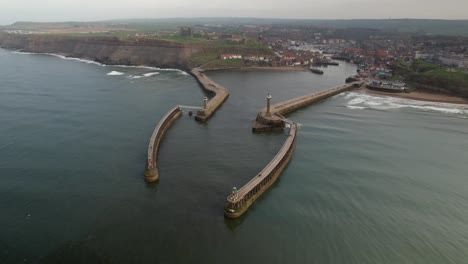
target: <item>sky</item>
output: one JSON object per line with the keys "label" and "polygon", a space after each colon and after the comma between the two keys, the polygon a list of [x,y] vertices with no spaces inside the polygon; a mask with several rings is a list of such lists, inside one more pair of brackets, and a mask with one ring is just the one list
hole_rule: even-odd
{"label": "sky", "polygon": [[449,19],[468,19],[468,0],[332,0],[296,0],[292,1],[282,0],[169,0],[162,1],[158,0],[0,0],[0,24],[4,25],[19,21],[91,21],[113,19],[136,18],[162,18],[185,17],[247,17],[270,18],[331,19],[376,18],[426,18]]}

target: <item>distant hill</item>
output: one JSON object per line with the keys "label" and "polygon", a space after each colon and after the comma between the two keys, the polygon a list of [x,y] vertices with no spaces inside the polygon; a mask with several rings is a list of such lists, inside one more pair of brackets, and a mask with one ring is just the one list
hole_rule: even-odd
{"label": "distant hill", "polygon": [[430,19],[342,19],[338,20],[294,19],[280,19],[258,18],[171,18],[169,19],[142,19],[114,20],[111,22],[125,23],[156,24],[221,24],[278,24],[305,25],[322,27],[343,28],[363,28],[402,33],[429,34],[440,35],[459,35],[468,36],[468,20],[452,20]]}
{"label": "distant hill", "polygon": [[201,25],[206,24],[221,25],[234,24],[273,25],[277,24],[292,25],[300,25],[335,28],[337,29],[354,28],[372,29],[390,33],[408,33],[422,35],[453,35],[468,36],[468,20],[451,20],[429,19],[343,19],[337,20],[293,19],[255,18],[169,18],[165,19],[129,19],[113,20],[90,22],[68,22],[46,23],[18,22],[3,28],[17,29],[46,27],[55,26],[63,26],[68,25],[79,26],[96,23],[105,24],[127,24],[132,28],[138,29],[161,28],[161,24],[172,29],[182,25]]}

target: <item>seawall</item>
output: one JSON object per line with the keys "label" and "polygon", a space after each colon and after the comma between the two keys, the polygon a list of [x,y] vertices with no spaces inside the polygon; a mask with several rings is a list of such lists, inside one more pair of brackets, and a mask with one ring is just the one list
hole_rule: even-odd
{"label": "seawall", "polygon": [[290,123],[290,127],[287,139],[280,150],[269,164],[258,174],[251,180],[241,188],[239,190],[233,189],[232,193],[228,196],[224,210],[225,216],[229,218],[237,218],[243,215],[247,210],[276,180],[285,168],[292,156],[296,145],[297,129],[297,124],[292,121],[288,121],[282,116],[296,110],[351,89],[362,86],[363,82],[356,82],[340,86],[324,91],[295,98],[270,106],[270,96],[267,97],[268,101],[267,107],[263,108],[258,114],[253,127],[253,132],[264,132],[268,131],[281,130],[285,127],[285,123]]}
{"label": "seawall", "polygon": [[237,218],[244,214],[247,210],[276,180],[285,168],[292,157],[296,143],[297,129],[297,124],[293,122],[291,126],[286,140],[282,147],[270,163],[259,173],[251,180],[241,188],[239,190],[235,191],[228,196],[224,211],[225,216],[229,218]]}
{"label": "seawall", "polygon": [[33,35],[0,33],[0,47],[4,48],[36,53],[52,53],[72,57],[87,59],[110,65],[131,65],[138,66],[142,65],[165,68],[169,68],[188,69],[194,66],[190,59],[192,55],[200,50],[199,47],[184,45],[184,44],[161,40],[151,39],[122,39],[114,37],[80,37],[53,35]]}
{"label": "seawall", "polygon": [[312,104],[326,99],[346,91],[348,91],[354,88],[362,86],[363,82],[360,81],[356,82],[350,83],[323,91],[311,94],[298,97],[272,105],[268,111],[267,107],[261,109],[256,118],[253,125],[253,132],[266,132],[283,129],[285,123],[283,115],[287,114]]}
{"label": "seawall", "polygon": [[191,69],[191,73],[195,78],[203,89],[213,97],[209,100],[203,108],[197,112],[195,119],[200,122],[206,122],[222,104],[227,98],[229,94],[228,90],[224,87],[218,84],[206,76],[200,68]]}
{"label": "seawall", "polygon": [[158,156],[159,147],[164,136],[167,131],[174,121],[181,116],[182,112],[179,106],[175,106],[162,118],[155,128],[151,137],[150,141],[148,145],[147,160],[146,166],[144,172],[144,177],[147,182],[154,182],[158,181],[159,177],[158,166],[157,162]]}

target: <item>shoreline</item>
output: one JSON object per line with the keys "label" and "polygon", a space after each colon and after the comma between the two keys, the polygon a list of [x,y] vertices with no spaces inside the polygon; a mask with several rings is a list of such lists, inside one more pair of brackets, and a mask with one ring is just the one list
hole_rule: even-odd
{"label": "shoreline", "polygon": [[269,71],[288,72],[303,72],[307,71],[307,68],[299,67],[269,67],[271,66],[265,67],[257,66],[253,66],[251,67],[234,67],[216,68],[212,68],[204,69],[206,68],[201,68],[203,72],[218,71]]}
{"label": "shoreline", "polygon": [[[415,91],[408,93],[388,93],[371,90],[364,87],[353,91],[376,95],[380,95],[398,98],[422,101],[468,105],[468,99],[451,95],[434,93],[419,91]],[[144,65],[136,65],[108,64],[102,63],[94,59],[88,58],[70,56],[66,54],[62,53],[31,52],[1,47],[0,48],[15,53],[28,55],[29,54],[33,54],[53,56],[65,60],[74,60],[79,62],[107,67],[136,68],[142,68],[165,71],[178,71],[190,75],[191,70],[196,69],[196,67],[191,69],[179,68],[169,68]],[[307,71],[307,68],[299,67],[268,67],[255,66],[251,67],[231,67],[207,69],[201,69],[202,72],[219,71],[249,71],[294,72]]]}
{"label": "shoreline", "polygon": [[390,93],[371,90],[364,87],[353,91],[374,95],[380,95],[398,98],[413,100],[429,102],[447,103],[454,104],[459,104],[468,105],[468,99],[463,99],[465,98],[450,95],[433,93],[420,91],[415,91],[408,93]]}

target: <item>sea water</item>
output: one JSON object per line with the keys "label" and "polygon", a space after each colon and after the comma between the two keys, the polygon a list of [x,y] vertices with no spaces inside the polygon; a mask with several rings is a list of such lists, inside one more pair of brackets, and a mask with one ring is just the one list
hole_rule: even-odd
{"label": "sea water", "polygon": [[169,130],[160,148],[160,181],[156,184],[145,184],[143,176],[148,141],[159,119],[175,104],[201,106],[205,95],[192,77],[182,71],[135,67],[109,66],[44,55],[20,54],[0,49],[0,263],[263,263],[464,263],[468,258],[468,162],[467,106],[422,102],[348,92],[289,114],[288,118],[299,123],[297,147],[288,167],[273,186],[238,220],[224,219],[223,212],[224,201],[233,186],[241,187],[268,163],[284,142],[285,134],[252,134],[251,126],[257,111],[265,105],[267,93],[271,93],[275,102],[337,86],[356,69],[350,64],[325,68],[322,76],[306,72],[212,72],[209,76],[229,89],[230,97],[206,124],[196,123],[186,112]]}

